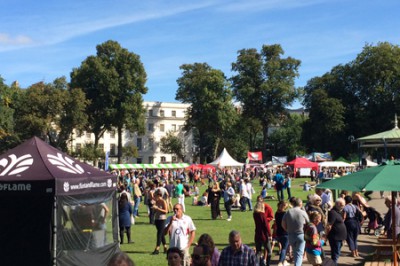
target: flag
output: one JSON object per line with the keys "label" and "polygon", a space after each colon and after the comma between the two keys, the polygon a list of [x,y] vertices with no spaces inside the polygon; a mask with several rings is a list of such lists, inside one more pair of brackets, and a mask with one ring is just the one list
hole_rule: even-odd
{"label": "flag", "polygon": [[109,156],[110,152],[108,150],[105,155],[105,161],[104,170],[107,171],[109,170]]}
{"label": "flag", "polygon": [[248,152],[248,158],[250,162],[253,161],[262,161],[262,153],[261,151],[259,152]]}

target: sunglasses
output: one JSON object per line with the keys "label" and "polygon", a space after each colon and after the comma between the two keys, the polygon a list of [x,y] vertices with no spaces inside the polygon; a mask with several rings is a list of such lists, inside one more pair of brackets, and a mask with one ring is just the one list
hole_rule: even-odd
{"label": "sunglasses", "polygon": [[191,257],[193,260],[200,260],[202,258],[207,257],[207,255],[204,255],[192,254]]}

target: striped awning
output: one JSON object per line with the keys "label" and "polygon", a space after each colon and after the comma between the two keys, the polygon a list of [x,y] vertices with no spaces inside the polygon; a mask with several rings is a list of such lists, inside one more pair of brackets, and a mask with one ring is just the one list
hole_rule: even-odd
{"label": "striped awning", "polygon": [[110,168],[113,169],[168,169],[185,168],[189,166],[189,164],[187,163],[172,163],[170,164],[110,164]]}

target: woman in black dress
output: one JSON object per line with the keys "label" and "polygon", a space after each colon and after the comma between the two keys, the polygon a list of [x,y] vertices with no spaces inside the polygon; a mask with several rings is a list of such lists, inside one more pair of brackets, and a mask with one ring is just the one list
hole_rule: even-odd
{"label": "woman in black dress", "polygon": [[212,219],[216,219],[218,217],[222,218],[221,212],[220,209],[220,201],[222,194],[222,192],[217,182],[215,182],[209,191],[208,198],[208,202],[211,206],[211,213]]}

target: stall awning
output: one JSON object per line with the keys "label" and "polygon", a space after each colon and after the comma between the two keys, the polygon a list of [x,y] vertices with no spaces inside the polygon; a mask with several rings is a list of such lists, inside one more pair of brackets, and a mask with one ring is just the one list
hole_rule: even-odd
{"label": "stall awning", "polygon": [[110,164],[110,168],[113,169],[170,169],[185,168],[189,166],[189,164],[187,163],[172,163],[170,164]]}

